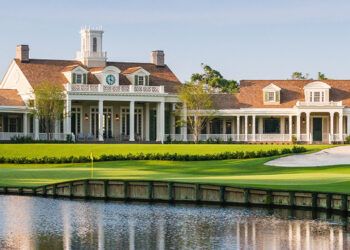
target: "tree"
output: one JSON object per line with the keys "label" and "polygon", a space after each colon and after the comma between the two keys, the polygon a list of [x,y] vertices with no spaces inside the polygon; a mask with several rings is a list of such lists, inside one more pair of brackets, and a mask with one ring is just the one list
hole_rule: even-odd
{"label": "tree", "polygon": [[32,110],[32,115],[39,119],[42,123],[42,126],[44,126],[44,130],[47,135],[47,137],[50,141],[50,134],[54,133],[55,122],[63,119],[64,101],[65,97],[64,90],[62,85],[48,82],[43,82],[34,88],[35,100],[30,103]]}
{"label": "tree", "polygon": [[324,73],[318,72],[318,80],[327,80],[328,79],[325,75]]}
{"label": "tree", "polygon": [[[194,137],[194,142],[197,143],[202,130],[206,125],[207,121],[209,121],[213,116],[211,109],[212,109],[212,105],[211,94],[210,90],[206,89],[203,83],[197,83],[189,82],[182,86],[179,92],[179,98],[188,111],[189,109],[187,120],[184,121],[182,120],[179,121],[178,126],[183,126],[185,123],[190,129]],[[179,108],[177,112],[182,112],[182,108]]]}
{"label": "tree", "polygon": [[231,93],[237,92],[238,88],[238,84],[237,81],[233,80],[228,80],[223,77],[220,72],[214,69],[209,66],[202,63],[201,65],[203,69],[204,73],[196,73],[192,74],[191,78],[191,82],[204,84],[209,88],[211,88],[214,90],[219,90],[220,92]]}
{"label": "tree", "polygon": [[295,80],[302,80],[309,79],[309,75],[308,73],[304,74],[301,72],[293,72],[291,76],[292,79]]}

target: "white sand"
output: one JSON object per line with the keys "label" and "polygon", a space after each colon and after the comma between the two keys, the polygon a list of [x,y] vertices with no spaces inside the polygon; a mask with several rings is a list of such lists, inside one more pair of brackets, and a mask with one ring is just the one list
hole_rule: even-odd
{"label": "white sand", "polygon": [[309,154],[295,155],[279,158],[265,163],[265,165],[273,166],[290,167],[311,167],[324,166],[335,165],[350,164],[350,146],[340,146],[323,150],[316,153]]}

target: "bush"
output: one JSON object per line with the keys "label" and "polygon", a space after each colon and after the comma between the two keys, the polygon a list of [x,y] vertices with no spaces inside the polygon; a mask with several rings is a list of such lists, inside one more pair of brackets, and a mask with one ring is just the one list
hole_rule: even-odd
{"label": "bush", "polygon": [[33,141],[32,137],[28,136],[16,136],[18,135],[14,136],[10,138],[11,142],[16,143],[32,143]]}
{"label": "bush", "polygon": [[350,136],[346,136],[345,139],[344,143],[346,144],[350,144]]}
{"label": "bush", "polygon": [[[240,159],[246,159],[268,157],[286,154],[295,153],[302,153],[307,151],[305,147],[297,146],[293,146],[293,149],[285,148],[281,150],[274,149],[265,151],[261,150],[257,151],[242,151],[224,152],[215,154],[195,155],[188,154],[166,153],[151,153],[143,154],[145,153],[132,154],[130,153],[126,155],[121,154],[105,155],[105,154],[98,157],[94,158],[94,161],[110,161],[133,160],[156,160],[179,161],[200,161],[217,160]],[[0,163],[31,164],[29,163],[39,164],[43,164],[47,163],[51,164],[56,163],[84,163],[92,161],[89,156],[80,156],[58,157],[48,157],[46,156],[38,158],[16,157],[6,157],[2,156],[0,159]]]}

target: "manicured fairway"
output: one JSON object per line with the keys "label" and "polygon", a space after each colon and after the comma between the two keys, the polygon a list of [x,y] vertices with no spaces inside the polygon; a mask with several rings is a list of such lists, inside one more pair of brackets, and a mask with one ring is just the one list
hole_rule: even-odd
{"label": "manicured fairway", "polygon": [[[265,159],[232,160],[197,162],[144,161],[133,161],[103,162],[95,163],[94,178],[123,179],[161,180],[191,182],[212,183],[219,184],[282,189],[299,190],[322,191],[339,192],[350,193],[350,166],[342,166],[311,168],[285,168],[264,166],[263,163],[272,158],[263,158]],[[90,164],[84,164],[20,165],[2,164],[0,167],[0,186],[33,186],[76,179],[86,178],[90,178]]]}
{"label": "manicured fairway", "polygon": [[[62,156],[88,156],[92,152],[95,156],[99,156],[103,154],[116,154],[141,153],[163,153],[194,154],[211,154],[228,151],[251,151],[275,149],[281,149],[285,147],[293,147],[290,145],[259,145],[237,144],[201,144],[197,145],[189,144],[167,144],[163,145],[159,144],[0,144],[0,156],[13,157],[32,157],[55,156],[57,157]],[[314,150],[320,150],[329,147],[329,145],[305,145],[306,148]]]}

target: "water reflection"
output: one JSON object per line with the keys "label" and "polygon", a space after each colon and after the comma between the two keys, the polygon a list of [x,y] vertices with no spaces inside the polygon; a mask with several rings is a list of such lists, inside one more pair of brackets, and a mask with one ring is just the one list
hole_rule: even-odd
{"label": "water reflection", "polygon": [[7,249],[153,249],[297,249],[347,249],[350,237],[340,218],[333,217],[336,222],[316,220],[310,219],[314,216],[311,212],[297,211],[296,215],[305,219],[287,219],[292,215],[286,210],[270,210],[258,209],[180,206],[133,204],[75,201],[56,199],[47,199],[35,197],[7,196],[0,196],[0,249]]}

